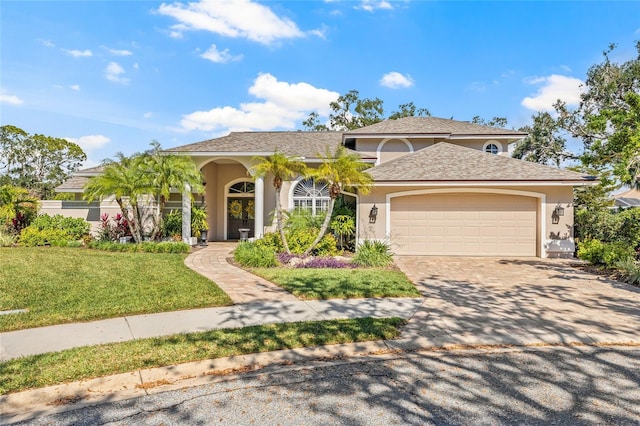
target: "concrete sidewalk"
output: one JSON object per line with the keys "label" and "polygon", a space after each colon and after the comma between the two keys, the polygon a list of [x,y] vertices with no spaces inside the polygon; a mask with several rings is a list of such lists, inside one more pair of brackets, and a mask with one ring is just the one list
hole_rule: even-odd
{"label": "concrete sidewalk", "polygon": [[182,333],[198,332],[215,329],[243,327],[263,324],[365,317],[397,317],[409,319],[423,303],[423,298],[386,298],[382,299],[351,299],[347,300],[260,302],[245,303],[228,307],[211,308],[132,316],[82,323],[65,324],[0,333],[0,362],[18,357],[62,350],[75,347],[117,342]]}

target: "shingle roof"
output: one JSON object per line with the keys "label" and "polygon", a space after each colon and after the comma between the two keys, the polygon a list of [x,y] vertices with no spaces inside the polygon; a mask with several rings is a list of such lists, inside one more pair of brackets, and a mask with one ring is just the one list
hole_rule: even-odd
{"label": "shingle roof", "polygon": [[466,135],[494,135],[507,136],[511,135],[518,138],[526,136],[526,134],[518,131],[492,127],[470,123],[465,121],[459,121],[434,117],[407,117],[393,120],[387,120],[368,126],[347,132],[343,135],[382,134],[437,134]]}
{"label": "shingle roof", "polygon": [[233,132],[226,136],[168,149],[165,152],[218,152],[241,153],[272,153],[276,150],[290,156],[297,156],[309,158],[317,158],[318,154],[324,155],[327,147],[333,148],[342,142],[342,132],[298,132]]}
{"label": "shingle roof", "polygon": [[55,188],[56,192],[75,192],[82,191],[85,185],[90,178],[82,176],[75,176],[75,175],[70,178],[57,187]]}
{"label": "shingle roof", "polygon": [[630,190],[613,196],[615,205],[623,207],[640,207],[640,191],[634,189]]}
{"label": "shingle roof", "polygon": [[582,174],[574,172],[503,156],[486,153],[482,151],[448,143],[440,142],[415,152],[407,154],[394,160],[382,164],[368,170],[376,182],[387,181],[570,181],[593,180]]}

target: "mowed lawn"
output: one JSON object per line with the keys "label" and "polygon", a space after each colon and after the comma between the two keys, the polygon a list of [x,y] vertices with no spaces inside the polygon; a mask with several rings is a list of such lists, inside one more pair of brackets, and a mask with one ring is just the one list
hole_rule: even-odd
{"label": "mowed lawn", "polygon": [[161,312],[185,309],[231,305],[232,301],[217,285],[186,267],[183,254],[128,253],[115,253],[79,248],[39,247],[35,248],[20,247],[16,248],[0,248],[0,311],[27,309],[27,313],[0,315],[0,332],[55,324],[95,320],[128,315]]}
{"label": "mowed lawn", "polygon": [[422,297],[414,285],[402,272],[390,269],[317,269],[295,268],[254,268],[252,272],[278,285],[301,299],[310,300],[340,298],[338,299],[357,298],[394,297]]}

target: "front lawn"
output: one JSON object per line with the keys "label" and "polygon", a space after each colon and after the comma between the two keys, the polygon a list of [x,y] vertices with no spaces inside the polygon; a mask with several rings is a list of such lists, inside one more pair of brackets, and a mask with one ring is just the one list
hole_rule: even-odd
{"label": "front lawn", "polygon": [[351,319],[263,325],[236,329],[228,329],[178,335],[71,349],[60,352],[29,356],[0,363],[0,394],[125,372],[194,361],[244,354],[295,348],[396,338],[399,334],[399,328],[407,322],[398,318],[377,319],[373,318]]}
{"label": "front lawn", "polygon": [[402,272],[386,269],[317,269],[295,268],[254,268],[252,272],[274,283],[302,299],[324,299],[341,298],[404,297],[417,297],[421,296],[415,287]]}
{"label": "front lawn", "polygon": [[121,316],[196,308],[231,305],[232,301],[217,285],[183,265],[185,254],[116,253],[78,248],[42,247],[19,247],[15,248],[0,248],[0,311],[28,309],[27,313],[0,315],[0,332],[55,324],[102,319]]}

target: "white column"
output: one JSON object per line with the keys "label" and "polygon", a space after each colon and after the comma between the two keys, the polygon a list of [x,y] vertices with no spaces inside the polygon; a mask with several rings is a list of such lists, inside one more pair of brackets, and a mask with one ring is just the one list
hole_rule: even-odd
{"label": "white column", "polygon": [[191,189],[190,185],[186,184],[184,190],[182,194],[182,238],[185,243],[190,244],[191,232]]}
{"label": "white column", "polygon": [[264,226],[264,178],[259,177],[255,179],[255,198],[254,227],[254,234],[256,238],[260,238],[263,236]]}

